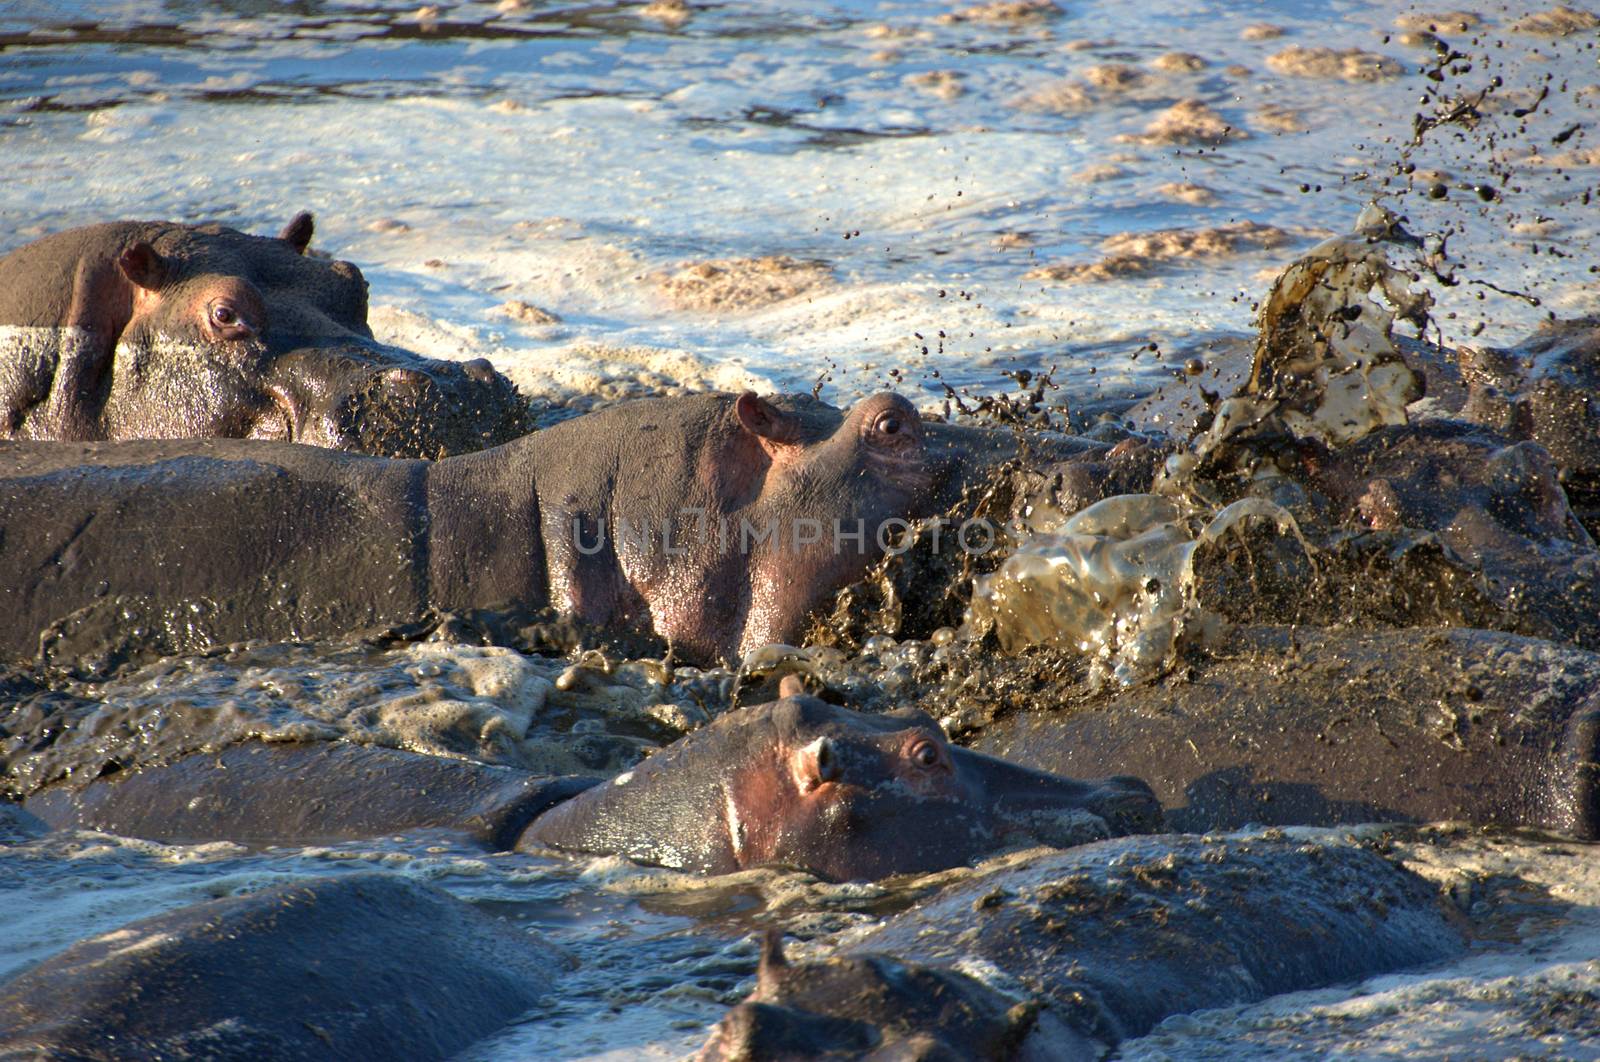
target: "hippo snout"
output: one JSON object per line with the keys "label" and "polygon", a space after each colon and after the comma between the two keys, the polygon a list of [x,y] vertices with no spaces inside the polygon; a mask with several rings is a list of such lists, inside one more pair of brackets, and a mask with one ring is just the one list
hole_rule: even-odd
{"label": "hippo snout", "polygon": [[1095,813],[1105,820],[1116,834],[1134,834],[1156,832],[1162,828],[1164,811],[1151,786],[1136,776],[1120,775],[1107,778],[1101,784],[1097,799],[1091,806]]}
{"label": "hippo snout", "polygon": [[289,426],[286,437],[307,444],[400,457],[431,459],[488,448],[524,434],[528,428],[526,405],[511,383],[482,358],[460,364],[416,358],[391,348],[356,345],[299,348],[275,360],[268,387]]}

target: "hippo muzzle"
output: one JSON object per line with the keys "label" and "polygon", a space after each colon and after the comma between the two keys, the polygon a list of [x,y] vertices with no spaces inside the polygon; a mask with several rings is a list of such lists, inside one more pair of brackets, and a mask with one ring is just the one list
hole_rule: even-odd
{"label": "hippo muzzle", "polygon": [[285,433],[256,435],[313,445],[400,457],[433,459],[488,448],[527,432],[526,408],[514,387],[483,358],[463,363],[425,361],[402,351],[373,344],[298,347],[274,359],[264,385],[282,412]]}

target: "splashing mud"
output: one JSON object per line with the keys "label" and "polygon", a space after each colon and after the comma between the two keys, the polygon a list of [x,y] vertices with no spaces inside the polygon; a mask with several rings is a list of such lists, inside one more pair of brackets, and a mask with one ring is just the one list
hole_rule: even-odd
{"label": "splashing mud", "polygon": [[1239,499],[1210,518],[1196,535],[1189,532],[1177,502],[1154,495],[1121,495],[1100,502],[1070,516],[1037,510],[1028,517],[1031,535],[994,574],[978,578],[973,590],[971,638],[993,629],[1003,649],[1013,652],[1026,645],[1051,644],[1076,648],[1125,686],[1171,666],[1184,639],[1216,637],[1216,618],[1199,608],[1196,595],[1195,554],[1250,518],[1269,520],[1284,533],[1299,533],[1287,511],[1259,498]]}

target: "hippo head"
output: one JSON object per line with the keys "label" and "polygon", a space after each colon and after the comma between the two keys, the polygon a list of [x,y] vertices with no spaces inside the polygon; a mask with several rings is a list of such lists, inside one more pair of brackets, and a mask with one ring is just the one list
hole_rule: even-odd
{"label": "hippo head", "polygon": [[1432,421],[1405,428],[1386,428],[1315,462],[1309,481],[1333,500],[1336,522],[1384,531],[1408,528],[1432,533],[1461,556],[1477,564],[1490,554],[1520,555],[1549,544],[1592,549],[1592,541],[1570,505],[1552,456],[1539,443],[1528,441],[1507,445],[1502,437],[1462,422]]}
{"label": "hippo head", "polygon": [[[786,1062],[822,1058],[974,1059],[1099,1057],[1085,1040],[1062,1035],[1051,1015],[1036,1004],[1022,1003],[964,973],[883,955],[842,955],[793,964],[783,955],[779,931],[772,929],[764,939],[755,989],[717,1024],[695,1062],[730,1062],[757,1059]],[[1037,1034],[1028,1046],[1041,1048],[1032,1054],[1018,1053],[1017,1046]]]}
{"label": "hippo head", "polygon": [[[57,234],[0,261],[0,282],[29,290],[0,299],[0,314],[18,324],[62,327],[62,352],[52,370],[34,370],[35,379],[1,388],[0,399],[12,410],[12,433],[38,438],[242,437],[287,440],[401,456],[436,456],[500,443],[525,432],[525,409],[511,384],[482,361],[459,365],[427,359],[376,342],[367,323],[367,282],[354,264],[307,254],[314,227],[310,213],[300,213],[274,239],[249,235],[215,224],[113,223]],[[50,292],[70,289],[70,305]]]}
{"label": "hippo head", "polygon": [[366,322],[367,284],[358,268],[349,262],[324,260],[306,255],[315,228],[311,214],[301,212],[273,239],[250,236],[219,225],[161,227],[150,239],[135,239],[120,251],[115,265],[130,289],[130,314],[120,333],[126,340],[162,337],[215,347],[242,357],[291,347],[333,336],[357,335],[371,338]]}
{"label": "hippo head", "polygon": [[1005,847],[1030,844],[1072,844],[1157,825],[1161,811],[1148,787],[1136,779],[1117,778],[1091,784],[1027,769],[950,745],[934,719],[914,709],[879,715],[855,712],[798,693],[798,685],[787,679],[783,700],[731,713],[651,758],[638,768],[544,813],[523,836],[519,848],[533,843],[575,851],[621,854],[637,861],[704,873],[723,873],[763,865],[788,865],[830,880],[863,880],[963,865]]}
{"label": "hippo head", "polygon": [[1551,453],[1568,487],[1589,493],[1600,490],[1600,402],[1594,398],[1600,386],[1600,317],[1548,322],[1514,350],[1491,348],[1463,348],[1460,354],[1461,373],[1472,389],[1463,416],[1516,438],[1535,440]]}
{"label": "hippo head", "polygon": [[798,410],[781,408],[748,392],[736,399],[735,412],[748,448],[757,449],[766,466],[758,502],[751,507],[757,529],[775,531],[766,542],[755,541],[750,559],[751,601],[740,651],[793,637],[813,609],[834,590],[862,576],[908,519],[933,513],[932,488],[940,471],[932,466],[920,414],[903,396],[884,392],[862,400],[829,429]]}
{"label": "hippo head", "polygon": [[[867,572],[917,519],[944,513],[963,491],[1019,451],[1011,432],[926,421],[906,399],[891,392],[871,395],[844,411],[808,395],[703,394],[625,403],[547,428],[531,438],[551,599],[560,610],[596,625],[633,625],[669,640],[680,659],[694,662],[735,660],[764,644],[796,641],[813,611]],[[979,550],[994,540],[992,529],[983,524],[952,527],[948,537]]]}

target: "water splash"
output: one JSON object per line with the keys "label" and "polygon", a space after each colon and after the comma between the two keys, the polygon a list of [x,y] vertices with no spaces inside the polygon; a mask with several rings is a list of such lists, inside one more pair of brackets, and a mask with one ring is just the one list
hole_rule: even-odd
{"label": "water splash", "polygon": [[1183,640],[1217,634],[1223,621],[1199,605],[1194,562],[1196,552],[1252,518],[1271,521],[1281,533],[1293,533],[1310,552],[1289,512],[1261,498],[1245,497],[1220,510],[1194,534],[1182,505],[1171,499],[1149,493],[1108,497],[1070,517],[1040,509],[1029,519],[1036,532],[992,575],[976,578],[968,626],[970,635],[993,630],[1005,650],[1013,653],[1031,644],[1072,647],[1093,658],[1092,679],[1111,678],[1125,686],[1154,676],[1173,663]]}

